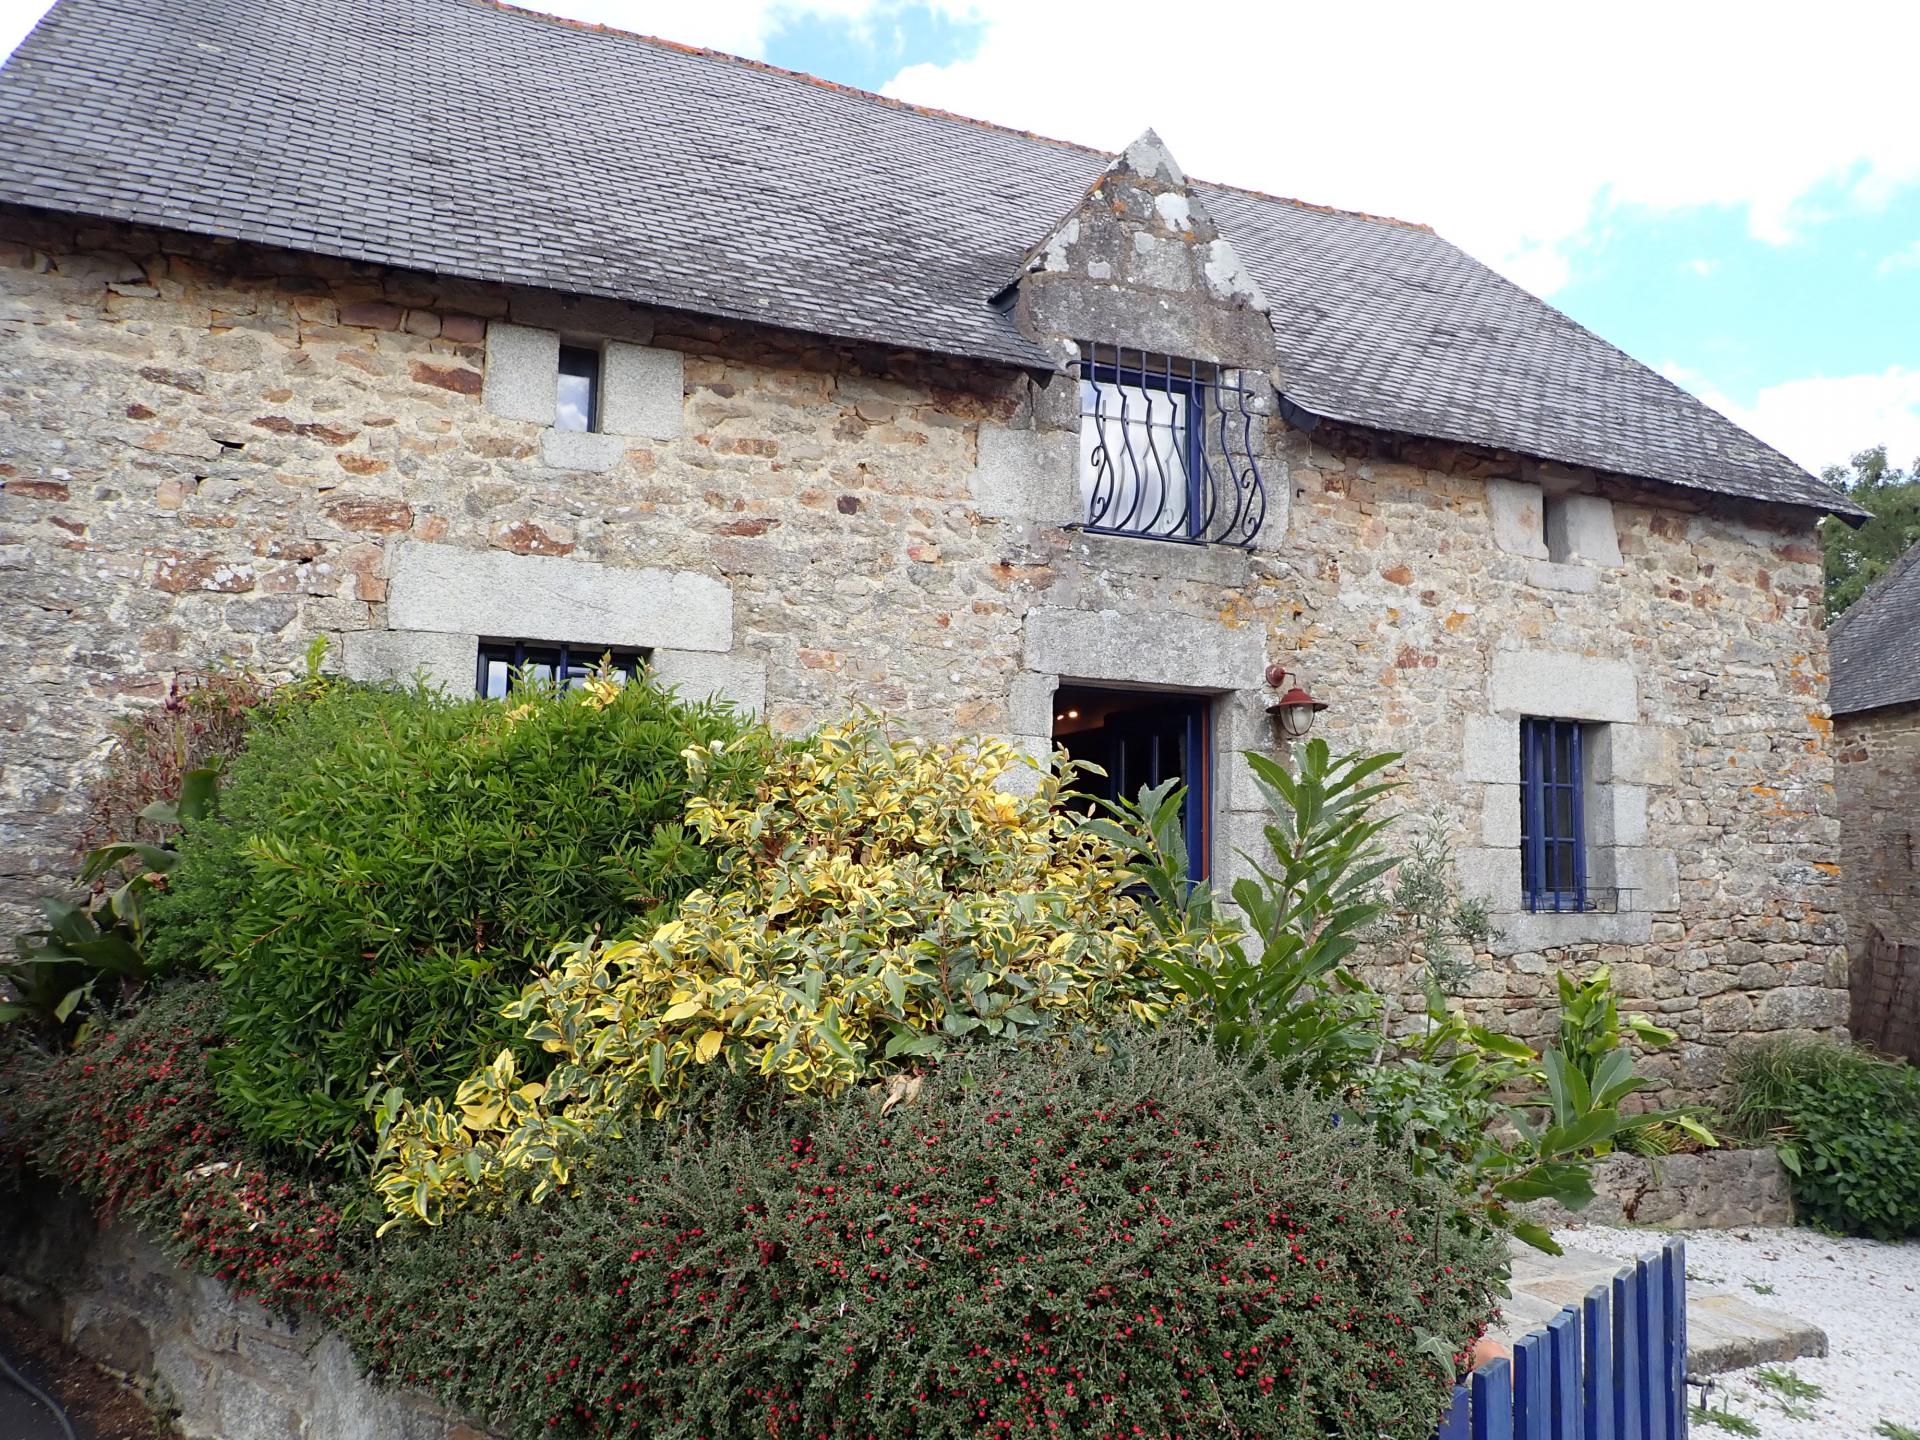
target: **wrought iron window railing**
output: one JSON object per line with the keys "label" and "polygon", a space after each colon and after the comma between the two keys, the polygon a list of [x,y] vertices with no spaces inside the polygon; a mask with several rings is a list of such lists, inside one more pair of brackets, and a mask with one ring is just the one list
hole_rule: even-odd
{"label": "wrought iron window railing", "polygon": [[647,656],[642,650],[619,647],[534,643],[512,640],[484,640],[479,644],[476,680],[478,694],[491,698],[501,698],[528,681],[571,689],[584,685],[605,660],[613,672],[624,680],[636,677]]}
{"label": "wrought iron window railing", "polygon": [[1266,516],[1266,493],[1258,465],[1265,415],[1264,403],[1253,390],[1209,366],[1106,345],[1088,345],[1078,367],[1081,413],[1080,481],[1085,506],[1083,528],[1092,532],[1200,543],[1251,546]]}

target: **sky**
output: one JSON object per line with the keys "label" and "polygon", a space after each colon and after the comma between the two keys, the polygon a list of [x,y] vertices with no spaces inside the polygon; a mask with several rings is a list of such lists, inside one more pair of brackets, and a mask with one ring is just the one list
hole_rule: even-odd
{"label": "sky", "polygon": [[[1920,48],[1920,6],[1906,1],[1804,3],[1610,0],[1606,3],[1342,0],[1159,4],[1117,0],[543,0],[534,8],[757,58],[891,96],[1114,151],[1152,126],[1192,176],[1425,223],[1816,471],[1872,444],[1887,444],[1897,464],[1920,458],[1920,113],[1910,63]],[[8,52],[46,7],[45,0],[0,0],[0,53]]]}

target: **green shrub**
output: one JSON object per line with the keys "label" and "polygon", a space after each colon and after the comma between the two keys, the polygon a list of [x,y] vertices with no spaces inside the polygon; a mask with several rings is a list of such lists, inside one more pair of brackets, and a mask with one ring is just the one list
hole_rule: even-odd
{"label": "green shrub", "polygon": [[647,1434],[662,1437],[940,1437],[1018,1435],[1430,1436],[1464,1355],[1491,1316],[1502,1247],[1450,1223],[1451,1199],[1310,1092],[1287,1091],[1184,1028],[1093,1043],[1000,1045],[950,1055],[911,1100],[904,1084],[781,1103],[714,1068],[703,1100],[612,1140],[562,1201],[466,1214],[383,1242],[371,1292],[346,1323],[378,1374],[434,1388],[456,1407],[500,1417],[517,1436]]}
{"label": "green shrub", "polygon": [[[535,1201],[561,1186],[604,1131],[671,1107],[688,1078],[715,1064],[794,1093],[830,1092],[967,1044],[1162,1017],[1170,999],[1151,961],[1173,950],[1130,894],[1121,855],[1059,804],[1060,773],[1044,775],[1031,795],[1015,797],[998,786],[1019,755],[1002,741],[926,742],[888,738],[874,719],[828,727],[777,757],[754,795],[736,804],[704,790],[688,804],[688,824],[717,849],[718,876],[642,940],[562,946],[509,1011],[556,1062],[543,1084],[530,1084],[510,1054],[496,1057],[453,1096],[406,1100],[396,1087],[383,1101],[377,1187],[397,1220],[435,1221],[443,1207],[530,1191]],[[698,776],[715,757],[706,751],[689,758]]]}
{"label": "green shrub", "polygon": [[1734,1093],[1733,1118],[1754,1138],[1771,1140],[1788,1170],[1798,1206],[1805,1217],[1833,1230],[1892,1241],[1920,1234],[1920,1070],[1831,1040],[1785,1039],[1753,1044],[1735,1052],[1729,1071]]}
{"label": "green shrub", "polygon": [[[556,941],[599,931],[622,935],[661,916],[710,872],[708,853],[681,824],[690,786],[682,751],[740,737],[744,726],[724,707],[686,705],[647,685],[598,684],[559,695],[453,702],[427,690],[320,683],[261,715],[222,792],[219,815],[185,832],[176,879],[152,908],[155,952],[179,965],[204,964],[221,978],[230,1043],[214,1057],[221,1097],[254,1140],[332,1158],[363,1156],[371,1137],[362,1097],[376,1078],[429,1092],[450,1087],[515,1034],[499,1014]],[[764,751],[758,743],[729,748],[708,788],[749,783]]]}

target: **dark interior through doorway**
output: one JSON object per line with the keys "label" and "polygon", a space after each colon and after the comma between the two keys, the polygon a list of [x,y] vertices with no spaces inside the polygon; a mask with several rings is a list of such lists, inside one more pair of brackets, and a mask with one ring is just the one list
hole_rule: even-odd
{"label": "dark interior through doorway", "polygon": [[1210,860],[1213,766],[1210,698],[1187,694],[1062,685],[1055,693],[1053,740],[1073,758],[1100,766],[1106,775],[1082,774],[1075,788],[1091,797],[1137,799],[1140,789],[1177,777],[1187,788],[1182,820],[1192,878],[1206,879]]}

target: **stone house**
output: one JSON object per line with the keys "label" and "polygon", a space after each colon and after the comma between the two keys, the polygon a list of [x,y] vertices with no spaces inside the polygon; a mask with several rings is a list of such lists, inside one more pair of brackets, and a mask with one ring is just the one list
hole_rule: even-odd
{"label": "stone house", "polygon": [[62,0],[0,75],[0,567],[7,603],[0,808],[9,917],[62,869],[79,785],[117,711],[159,694],[170,672],[219,655],[282,671],[316,634],[359,676],[424,674],[458,692],[504,683],[509,665],[643,660],[690,692],[726,694],[790,732],[868,704],[925,733],[999,732],[1040,753],[1059,742],[1138,781],[1184,775],[1196,866],[1228,879],[1262,820],[1240,753],[1283,751],[1268,667],[1327,703],[1315,731],[1337,746],[1404,750],[1409,804],[1445,816],[1463,886],[1489,903],[1499,931],[1469,990],[1524,1030],[1557,965],[1607,960],[1634,1001],[1680,1028],[1682,1088],[1710,1086],[1716,1049],[1750,1031],[1842,1026],[1846,1010],[1816,521],[1851,502],[1668,382],[1419,226],[1192,180],[1151,132],[1115,156],[912,107],[765,66],[472,0],[325,0],[298,8],[227,0]]}
{"label": "stone house", "polygon": [[1831,626],[1828,635],[1832,669],[1830,701],[1836,740],[1836,810],[1840,823],[1843,910],[1851,949],[1852,1028],[1864,1039],[1920,1063],[1920,654],[1920,548],[1910,550]]}

